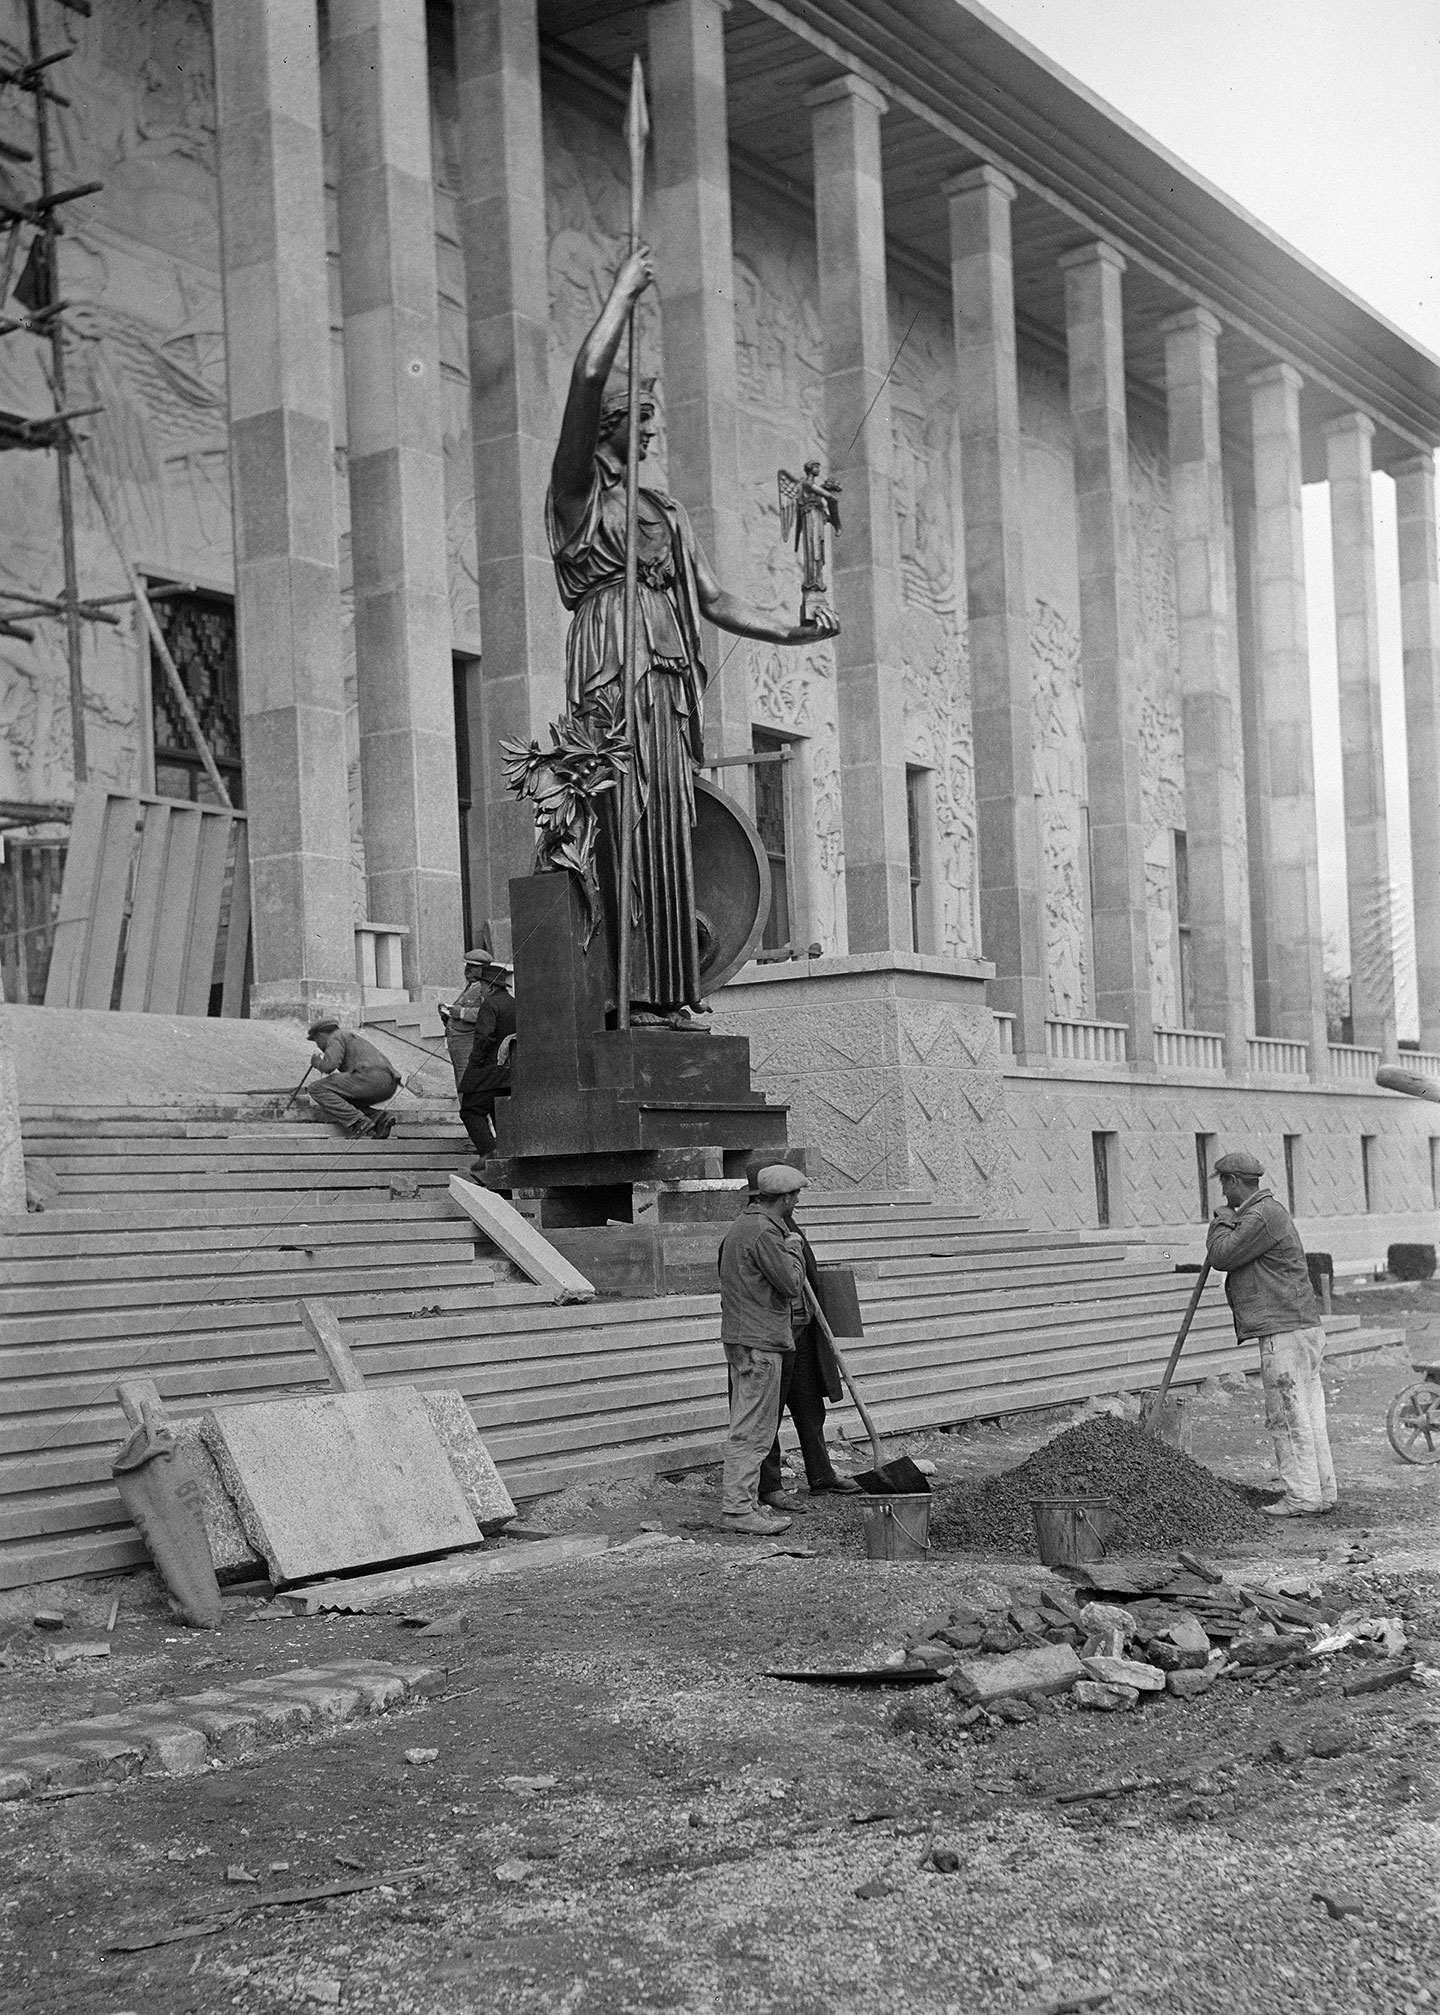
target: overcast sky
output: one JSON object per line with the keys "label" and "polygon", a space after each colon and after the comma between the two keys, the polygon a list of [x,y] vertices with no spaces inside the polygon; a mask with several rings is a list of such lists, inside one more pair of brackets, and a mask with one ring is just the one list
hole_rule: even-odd
{"label": "overcast sky", "polygon": [[[1432,352],[1440,348],[1440,0],[987,0],[989,10]],[[1402,1034],[1414,1034],[1413,948],[1392,484],[1382,477],[1375,484],[1391,859],[1396,884]],[[1326,495],[1319,485],[1305,494],[1318,790],[1324,803],[1341,801]],[[1345,937],[1344,856],[1335,821],[1320,822],[1323,913],[1328,936]]]}

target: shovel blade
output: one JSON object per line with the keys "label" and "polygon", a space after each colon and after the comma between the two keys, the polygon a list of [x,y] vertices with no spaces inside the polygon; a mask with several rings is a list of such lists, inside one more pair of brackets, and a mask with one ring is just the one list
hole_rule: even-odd
{"label": "shovel blade", "polygon": [[1187,1440],[1182,1404],[1178,1398],[1168,1394],[1162,1401],[1157,1395],[1148,1395],[1142,1402],[1140,1425],[1143,1431],[1173,1448],[1183,1451]]}
{"label": "shovel blade", "polygon": [[909,1457],[901,1455],[870,1471],[857,1473],[855,1480],[863,1492],[873,1495],[903,1495],[930,1494],[931,1487],[927,1477]]}

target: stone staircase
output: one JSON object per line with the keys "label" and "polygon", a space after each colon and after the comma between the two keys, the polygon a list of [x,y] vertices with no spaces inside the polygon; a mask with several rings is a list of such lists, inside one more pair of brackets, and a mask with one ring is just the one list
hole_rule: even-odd
{"label": "stone staircase", "polygon": [[[388,1142],[352,1141],[260,1095],[186,1107],[26,1109],[21,1118],[28,1168],[47,1207],[0,1223],[0,1587],[131,1564],[144,1557],[110,1484],[110,1457],[126,1431],[114,1391],[119,1378],[150,1375],[174,1412],[322,1389],[326,1381],[300,1321],[300,1300],[321,1296],[336,1309],[367,1379],[459,1388],[517,1498],[618,1469],[676,1470],[715,1458],[724,1426],[724,1379],[715,1291],[557,1307],[484,1241],[447,1193],[448,1176],[469,1166],[470,1149],[447,1101],[401,1100]],[[867,1335],[847,1352],[885,1431],[1005,1413],[1157,1381],[1192,1283],[1151,1250],[1113,1234],[1031,1232],[910,1193],[806,1194],[801,1215],[820,1258],[856,1267]],[[1254,1358],[1236,1351],[1219,1284],[1208,1289],[1182,1368],[1189,1381]],[[859,1420],[849,1405],[836,1413],[850,1432]],[[717,1247],[723,1222],[702,1229]]]}

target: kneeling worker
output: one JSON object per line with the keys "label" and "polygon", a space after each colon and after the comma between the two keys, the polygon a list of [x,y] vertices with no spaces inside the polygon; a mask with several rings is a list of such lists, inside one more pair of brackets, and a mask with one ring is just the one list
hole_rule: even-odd
{"label": "kneeling worker", "polygon": [[1226,1200],[1212,1218],[1207,1236],[1207,1255],[1213,1267],[1226,1272],[1226,1290],[1239,1340],[1258,1339],[1267,1418],[1285,1494],[1282,1500],[1262,1507],[1276,1517],[1316,1516],[1335,1508],[1337,1490],[1329,1443],[1321,1372],[1326,1340],[1301,1241],[1288,1211],[1261,1181],[1264,1171],[1258,1158],[1241,1150],[1218,1158],[1213,1172]]}
{"label": "kneeling worker", "polygon": [[770,1164],[755,1171],[746,1208],[728,1230],[720,1246],[721,1336],[729,1377],[729,1425],[724,1454],[722,1524],[725,1529],[769,1537],[787,1529],[791,1520],[760,1504],[761,1469],[777,1432],[786,1361],[794,1356],[791,1305],[802,1295],[805,1276],[801,1235],[785,1224],[796,1192],[805,1186],[805,1178],[789,1164]]}
{"label": "kneeling worker", "polygon": [[318,1045],[313,1064],[325,1081],[308,1087],[309,1097],[322,1114],[351,1137],[388,1138],[394,1124],[394,1115],[373,1110],[391,1099],[399,1089],[401,1078],[380,1050],[351,1030],[341,1030],[335,1018],[323,1017],[311,1024],[307,1037]]}

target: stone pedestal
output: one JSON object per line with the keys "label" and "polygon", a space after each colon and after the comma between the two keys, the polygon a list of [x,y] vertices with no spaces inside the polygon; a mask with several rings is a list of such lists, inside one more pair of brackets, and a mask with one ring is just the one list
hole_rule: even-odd
{"label": "stone pedestal", "polygon": [[355,970],[330,371],[330,341],[316,16],[314,9],[285,0],[226,0],[214,17],[218,168],[238,628],[255,967],[251,1014],[282,1017],[328,1010],[353,1017],[361,1000]]}
{"label": "stone pedestal", "polygon": [[422,0],[349,0],[329,14],[338,112],[338,201],[359,732],[369,916],[403,926],[404,981],[411,994],[452,981],[462,949],[455,743],[425,8]]}
{"label": "stone pedestal", "polygon": [[814,1185],[823,1190],[920,1190],[994,1215],[1008,1210],[1012,1193],[1000,1058],[986,984],[994,972],[988,962],[903,954],[871,954],[748,967],[714,999],[716,1028],[750,1038],[754,1084],[790,1106],[790,1136]]}
{"label": "stone pedestal", "polygon": [[517,878],[510,886],[518,1038],[511,1096],[497,1107],[498,1151],[513,1185],[564,1187],[632,1183],[690,1173],[673,1155],[709,1150],[738,1165],[756,1150],[785,1154],[785,1111],[751,1088],[748,1043],[737,1037],[642,1025],[623,1030],[606,1026],[607,972],[603,940],[597,932],[588,954],[583,949],[586,925],[578,884],[568,872]]}

